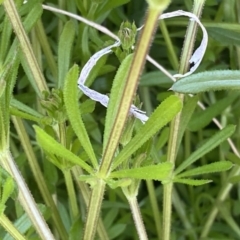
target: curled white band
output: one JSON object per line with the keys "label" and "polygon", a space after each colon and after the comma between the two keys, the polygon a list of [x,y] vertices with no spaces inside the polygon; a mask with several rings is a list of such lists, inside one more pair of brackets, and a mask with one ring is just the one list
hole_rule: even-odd
{"label": "curled white band", "polygon": [[[79,77],[78,82],[78,86],[83,92],[87,96],[95,101],[100,102],[103,106],[107,107],[109,101],[109,97],[105,95],[91,89],[84,85],[87,78],[90,72],[98,60],[103,56],[108,53],[112,52],[112,48],[120,46],[120,41],[117,37],[118,40],[113,44],[99,51],[93,55],[85,65],[82,70]],[[208,35],[206,30],[200,21],[197,16],[192,13],[180,10],[172,12],[162,14],[158,19],[164,19],[179,16],[186,16],[190,18],[190,20],[197,22],[201,28],[203,32],[203,38],[199,47],[195,51],[189,61],[193,65],[187,73],[183,74],[176,74],[171,77],[180,78],[185,77],[192,74],[196,70],[200,64],[205,53],[208,41]],[[140,110],[135,106],[131,105],[129,112],[144,123],[149,119],[144,112]],[[137,31],[141,30],[144,26],[141,26]]]}
{"label": "curled white band", "polygon": [[[170,13],[165,13],[160,15],[159,19],[163,19],[175,17],[180,16],[186,16],[190,18],[190,20],[195,21],[198,23],[201,28],[203,33],[203,37],[200,45],[195,51],[189,61],[193,65],[187,73],[183,74],[176,74],[172,76],[175,78],[182,78],[191,75],[199,66],[202,60],[206,50],[208,41],[208,35],[206,30],[199,19],[195,14],[181,10],[177,10],[179,11],[168,12]],[[144,25],[137,29],[138,31],[142,29],[144,26]]]}
{"label": "curled white band", "polygon": [[[120,41],[118,41],[113,44],[99,51],[93,55],[85,65],[82,70],[79,77],[78,82],[78,86],[83,92],[86,95],[93,100],[99,102],[104,106],[107,107],[109,101],[109,97],[96,91],[91,89],[84,85],[87,78],[88,77],[91,70],[99,59],[106,54],[110,53],[112,48],[120,45]],[[136,106],[132,105],[131,106],[129,112],[144,123],[148,120],[148,118],[143,111],[139,110]]]}

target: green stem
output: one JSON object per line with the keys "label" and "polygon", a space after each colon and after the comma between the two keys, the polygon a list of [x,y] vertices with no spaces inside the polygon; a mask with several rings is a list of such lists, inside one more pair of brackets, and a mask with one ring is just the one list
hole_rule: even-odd
{"label": "green stem", "polygon": [[162,34],[166,44],[169,54],[168,53],[169,59],[175,71],[176,70],[178,69],[178,59],[174,49],[174,47],[171,39],[167,28],[164,20],[161,20],[159,24],[160,26],[161,34]]}
{"label": "green stem", "polygon": [[141,33],[133,59],[133,60],[125,85],[125,89],[121,97],[121,102],[118,109],[113,127],[111,131],[110,136],[107,143],[107,146],[103,154],[103,157],[98,175],[100,184],[93,187],[90,203],[88,208],[89,210],[85,227],[84,236],[84,240],[90,240],[94,238],[96,229],[96,224],[98,220],[102,201],[103,195],[105,188],[105,183],[101,179],[106,178],[109,173],[110,167],[122,133],[124,126],[126,120],[129,113],[129,109],[132,103],[132,101],[138,82],[139,77],[146,60],[146,56],[148,52],[156,26],[159,14],[159,10],[151,8],[147,14],[145,27]]}
{"label": "green stem", "polygon": [[21,48],[27,62],[31,70],[37,85],[39,91],[38,94],[40,95],[41,92],[48,89],[46,82],[37,62],[37,61],[32,50],[32,48],[26,33],[24,29],[19,15],[13,0],[4,0],[3,5],[15,32],[18,39],[20,43]]}
{"label": "green stem", "polygon": [[[203,238],[207,236],[214,221],[216,217],[219,210],[218,207],[227,197],[230,191],[234,185],[228,182],[222,187],[222,188],[216,201],[217,201],[218,204],[214,204],[212,209],[203,228],[201,236]],[[240,168],[237,166],[230,172],[229,177],[238,176],[240,173]],[[237,13],[238,13],[237,17],[239,23],[240,21],[240,16],[239,12],[240,6],[240,0],[236,1]],[[238,46],[237,48],[237,54],[238,68],[240,68],[240,49]],[[238,153],[235,154],[239,157],[240,157],[240,154]]]}
{"label": "green stem", "polygon": [[74,187],[73,180],[71,174],[69,170],[67,170],[63,172],[67,189],[68,194],[68,198],[70,203],[71,214],[74,222],[77,218],[78,218],[80,213],[78,208],[76,195]]}
{"label": "green stem", "polygon": [[162,224],[161,215],[158,204],[157,199],[157,197],[154,188],[153,182],[152,180],[148,180],[146,181],[149,197],[149,199],[151,204],[154,220],[155,225],[156,227],[158,238],[159,239],[161,239],[162,230],[161,225]]}
{"label": "green stem", "polygon": [[[80,191],[84,201],[86,205],[86,207],[88,203],[90,198],[90,192],[88,187],[86,183],[84,182],[79,181],[78,179],[80,175],[84,174],[82,170],[79,166],[74,166],[71,170],[74,177],[76,181],[76,184]],[[103,222],[101,218],[100,217],[97,229],[97,232],[99,236],[99,239],[104,240],[108,240],[109,238],[105,228],[103,224]]]}
{"label": "green stem", "polygon": [[146,56],[148,52],[156,27],[155,28],[159,15],[159,11],[151,8],[147,13],[146,22],[137,45],[136,51],[133,58],[133,61],[131,65],[125,85],[125,88],[122,96],[121,97],[122,100],[119,106],[110,136],[108,140],[107,146],[103,155],[103,159],[100,168],[99,173],[101,177],[105,178],[109,171],[115,151],[118,145],[119,140],[124,127],[125,122],[127,118],[129,111],[136,89],[138,83],[138,79],[141,73],[146,60]]}
{"label": "green stem", "polygon": [[[157,201],[157,197],[154,189],[154,185],[152,180],[146,180],[146,183],[148,191],[149,198],[151,205],[152,210],[154,219],[154,222],[156,227],[158,239],[161,239],[162,231],[161,226],[162,228],[162,224],[161,215]],[[152,112],[153,107],[152,106],[151,101],[151,97],[150,92],[148,87],[141,87],[140,90],[140,94],[142,100],[146,111],[149,116]]]}
{"label": "green stem", "polygon": [[24,237],[16,228],[12,223],[6,216],[5,214],[1,214],[0,217],[0,225],[15,239],[21,240],[25,240],[28,239]]}
{"label": "green stem", "polygon": [[61,239],[65,240],[69,238],[68,237],[66,230],[64,226],[61,218],[55,204],[47,186],[43,175],[42,174],[41,170],[34,152],[28,135],[23,124],[22,120],[19,118],[12,116],[11,118],[17,132],[20,139],[21,144],[27,157],[29,165],[32,171],[37,184],[45,203],[51,208],[53,221],[58,232],[61,237]]}
{"label": "green stem", "polygon": [[128,201],[131,209],[132,214],[134,221],[138,234],[140,240],[146,240],[148,239],[144,224],[143,223],[140,210],[138,204],[136,197],[134,195],[133,197],[129,196],[126,195]]}
{"label": "green stem", "polygon": [[[69,201],[70,201],[71,214],[72,214],[73,221],[77,219],[79,216],[79,212],[76,195],[73,183],[73,181],[71,173],[69,170],[63,170],[63,172],[67,189]],[[59,138],[62,145],[66,147],[66,134],[65,123],[59,123],[58,128],[59,126]],[[64,158],[63,161],[65,161]]]}
{"label": "green stem", "polygon": [[106,185],[104,181],[100,179],[98,179],[96,184],[93,188],[90,199],[88,210],[87,220],[85,224],[85,228],[84,233],[83,240],[90,240],[94,239],[96,229],[98,222],[103,196],[105,188],[105,184]]}
{"label": "green stem", "polygon": [[[240,166],[239,168],[238,166],[234,168],[229,175],[229,178],[228,178],[226,183],[222,188],[216,201],[217,203],[218,204],[214,204],[212,209],[206,221],[201,234],[201,238],[206,238],[216,217],[218,212],[219,212],[219,206],[221,206],[221,204],[229,195],[229,193],[233,186],[233,184],[228,182],[230,177],[239,176],[240,172]],[[238,157],[240,157],[239,155]]]}
{"label": "green stem", "polygon": [[[191,57],[193,50],[197,28],[197,22],[190,22],[187,31],[185,39],[181,58],[180,63],[179,73],[182,74],[188,71],[189,65],[189,61]],[[162,239],[166,240],[170,240],[171,224],[172,198],[173,182],[169,182],[163,186],[164,193],[163,202],[163,235]],[[167,161],[168,161],[174,164],[176,158],[177,152],[177,144],[180,124],[181,112],[173,119],[170,128],[170,137],[169,141],[167,157]],[[195,0],[194,2],[193,13],[199,17],[201,14],[202,10],[205,0]],[[183,103],[184,101],[184,94],[176,94],[180,98]]]}
{"label": "green stem", "polygon": [[57,66],[56,61],[54,58],[53,54],[51,49],[45,32],[44,29],[43,25],[41,20],[38,20],[35,27],[36,31],[36,34],[38,38],[39,42],[40,43],[46,58],[47,65],[48,65],[50,70],[52,74],[54,79],[57,80],[58,74]]}
{"label": "green stem", "polygon": [[54,238],[51,232],[44,219],[39,211],[33,198],[27,186],[16,165],[12,157],[11,153],[7,150],[0,152],[0,156],[1,164],[12,176],[15,180],[18,186],[19,193],[18,198],[21,204],[25,211],[28,215],[37,231],[41,238],[42,239],[54,240]]}

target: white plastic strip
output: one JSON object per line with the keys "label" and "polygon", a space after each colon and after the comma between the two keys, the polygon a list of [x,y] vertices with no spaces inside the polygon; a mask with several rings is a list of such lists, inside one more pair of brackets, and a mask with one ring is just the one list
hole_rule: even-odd
{"label": "white plastic strip", "polygon": [[193,65],[188,72],[182,75],[183,74],[176,74],[172,76],[175,78],[180,78],[188,76],[192,74],[199,66],[202,60],[206,50],[208,41],[208,35],[206,30],[199,19],[195,14],[188,12],[180,10],[172,12],[163,14],[162,14],[159,19],[163,19],[168,18],[179,16],[185,16],[190,17],[190,20],[195,21],[198,23],[201,28],[203,33],[203,37],[200,45],[195,51],[189,61]]}
{"label": "white plastic strip", "polygon": [[[119,46],[121,44],[119,40],[113,44],[99,51],[93,55],[85,65],[82,70],[79,77],[78,82],[78,86],[83,92],[86,95],[93,100],[99,102],[104,106],[107,107],[109,101],[109,97],[106,95],[100,93],[91,89],[86,86],[85,87],[85,82],[87,79],[91,70],[100,58],[106,54],[110,53],[112,48],[115,47]],[[136,106],[132,105],[131,105],[130,109],[130,113],[140,120],[144,123],[148,120],[148,118],[143,111],[139,110]]]}
{"label": "white plastic strip", "polygon": [[[88,25],[93,27],[115,39],[117,42],[112,45],[101,50],[92,56],[83,68],[80,74],[78,81],[78,86],[84,93],[86,95],[92,99],[99,102],[106,107],[107,107],[109,99],[106,95],[97,92],[85,86],[85,82],[89,74],[93,67],[100,58],[104,55],[110,53],[112,48],[120,45],[120,41],[118,37],[103,26],[100,25],[84,18],[75,14],[70,13],[63,10],[52,7],[46,5],[42,5],[44,9],[63,14],[74,18],[87,24]],[[200,64],[205,53],[208,41],[208,35],[204,27],[200,21],[197,16],[189,12],[182,11],[182,10],[162,14],[158,19],[164,19],[179,16],[186,16],[190,18],[190,20],[197,22],[201,28],[203,32],[203,37],[202,41],[200,45],[193,54],[189,61],[193,65],[187,73],[183,74],[176,74],[172,76],[170,74],[166,74],[167,71],[162,71],[175,82],[176,78],[180,78],[185,77],[192,74],[196,70]],[[147,121],[148,118],[143,111],[139,110],[136,106],[132,105],[130,109],[130,113],[133,114],[136,118],[140,119],[143,123]],[[159,65],[149,56],[147,56],[147,60],[153,63]],[[139,31],[145,26],[141,26],[138,30]],[[161,66],[161,70],[163,69]]]}

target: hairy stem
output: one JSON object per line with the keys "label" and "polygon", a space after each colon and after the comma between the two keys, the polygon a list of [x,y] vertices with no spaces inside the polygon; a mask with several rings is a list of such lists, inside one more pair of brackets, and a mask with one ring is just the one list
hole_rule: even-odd
{"label": "hairy stem", "polygon": [[[187,32],[185,39],[181,58],[180,63],[179,74],[183,74],[188,71],[189,65],[189,61],[191,57],[193,50],[197,28],[197,22],[190,22],[188,27]],[[162,239],[166,240],[170,240],[171,224],[172,197],[173,182],[168,183],[164,185],[163,209],[163,235]],[[176,158],[177,152],[177,144],[179,131],[181,112],[176,115],[171,124],[170,131],[170,136],[168,148],[167,160],[174,164]],[[201,14],[205,0],[195,0],[194,2],[193,13],[199,17]],[[184,94],[176,94],[184,103]]]}
{"label": "hairy stem", "polygon": [[140,240],[146,240],[148,239],[144,224],[143,223],[140,210],[138,204],[137,200],[135,196],[131,197],[132,196],[127,196],[127,197],[131,210],[134,221],[138,234]]}
{"label": "hairy stem", "polygon": [[39,165],[35,154],[31,143],[22,121],[20,118],[12,116],[11,118],[17,132],[20,139],[21,144],[26,154],[28,161],[30,167],[32,171],[37,184],[45,203],[51,208],[52,213],[52,217],[54,224],[54,225],[58,231],[59,234],[63,240],[69,239],[66,230],[64,226],[61,218],[55,204],[47,186]]}
{"label": "hairy stem", "polygon": [[160,13],[164,10],[164,8],[160,10],[153,8],[149,8],[146,19],[145,27],[141,33],[129,72],[126,81],[123,94],[121,96],[121,100],[116,116],[105,151],[104,151],[102,160],[98,175],[100,184],[94,185],[89,206],[89,210],[85,227],[84,234],[84,240],[90,240],[94,238],[96,229],[96,224],[98,220],[105,186],[105,183],[100,179],[105,179],[109,173],[113,158],[119,142],[124,126],[126,120],[128,116],[129,111],[136,89],[138,83],[138,79],[140,75],[146,60],[146,56],[150,47],[151,42],[156,28],[156,24]]}
{"label": "hairy stem", "polygon": [[11,153],[7,150],[5,151],[0,153],[0,157],[2,166],[10,173],[15,180],[17,184],[19,191],[19,195],[18,197],[21,204],[25,211],[28,215],[32,222],[38,233],[42,239],[54,240],[54,238],[51,232],[44,219],[39,211],[33,198],[27,186],[16,165],[12,157]]}
{"label": "hairy stem", "polygon": [[31,70],[37,85],[38,89],[38,94],[45,90],[48,90],[45,79],[43,75],[35,57],[30,43],[26,33],[24,29],[19,15],[16,8],[15,4],[13,0],[4,0],[3,5],[11,23],[18,39],[20,43],[21,48],[27,62]]}

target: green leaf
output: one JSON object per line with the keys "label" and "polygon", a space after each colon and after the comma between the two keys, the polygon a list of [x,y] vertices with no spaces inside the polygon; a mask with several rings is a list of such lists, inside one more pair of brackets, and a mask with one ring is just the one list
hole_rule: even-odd
{"label": "green leaf", "polygon": [[[25,212],[24,214],[19,217],[14,223],[14,225],[18,230],[21,234],[25,234],[33,225],[29,217]],[[51,213],[50,209],[46,207],[46,206],[42,204],[38,204],[37,207],[41,213],[45,218],[49,218],[49,214],[51,214]],[[13,240],[12,236],[8,233],[6,233],[2,239],[5,240]]]}
{"label": "green leaf", "polygon": [[95,108],[96,102],[91,99],[87,99],[87,100],[80,104],[80,110],[81,114],[93,113],[91,112],[93,112]]}
{"label": "green leaf", "polygon": [[170,88],[171,84],[172,86],[172,81],[166,75],[160,71],[154,71],[152,72],[148,72],[144,74],[143,75],[140,80],[140,86],[145,86],[147,87],[152,86],[156,86],[166,88]]}
{"label": "green leaf", "polygon": [[233,184],[236,184],[240,182],[240,176],[238,175],[239,176],[234,176],[229,178],[229,182]]}
{"label": "green leaf", "polygon": [[125,160],[127,159],[139,148],[151,137],[158,131],[174,118],[175,115],[181,110],[182,106],[182,104],[180,100],[177,96],[172,95],[160,104],[157,108],[152,114],[146,123],[139,129],[137,133],[131,140],[123,149],[117,156],[114,160],[113,164],[112,169],[114,169]]}
{"label": "green leaf", "polygon": [[240,71],[238,70],[218,70],[214,71],[211,71],[203,72],[191,75],[176,82],[175,82],[171,88],[172,91],[183,93],[199,93],[208,91],[225,90],[239,90],[240,88]]}
{"label": "green leaf", "polygon": [[216,162],[212,163],[199,167],[186,171],[178,175],[177,174],[177,178],[187,177],[192,176],[205,174],[219,172],[225,171],[230,169],[234,165],[229,161],[219,161],[221,162]]}
{"label": "green leaf", "polygon": [[30,9],[30,11],[28,11],[28,14],[24,20],[23,23],[24,28],[26,32],[29,32],[33,27],[41,16],[43,11],[42,7],[40,3],[35,3],[33,7],[33,8]]}
{"label": "green leaf", "polygon": [[29,114],[30,115],[40,118],[44,117],[44,115],[38,112],[32,108],[21,102],[15,99],[11,99],[10,106],[11,104],[11,107],[17,108],[19,110]]}
{"label": "green leaf", "polygon": [[99,12],[98,10],[97,15],[98,17],[104,15],[107,11],[111,11],[113,9],[117,7],[125,4],[129,2],[131,0],[117,0],[119,1],[113,0],[112,0],[105,1],[105,4],[98,5],[103,7],[100,8],[99,6]]}
{"label": "green leaf", "polygon": [[98,167],[98,163],[87,132],[81,117],[81,113],[79,108],[78,97],[77,91],[78,91],[77,85],[77,81],[79,73],[78,65],[74,65],[69,71],[66,78],[64,87],[63,92],[64,96],[64,100],[68,117],[74,131],[83,147],[91,161],[95,169],[96,168]]}
{"label": "green leaf", "polygon": [[189,123],[188,127],[190,131],[197,131],[204,128],[205,127],[211,122],[213,118],[222,113],[222,111],[228,107],[231,103],[233,103],[236,98],[238,98],[239,94],[237,93],[233,93],[228,96],[222,99],[217,101],[217,102],[206,109],[197,114],[195,114]]}
{"label": "green leaf", "polygon": [[[1,166],[0,167],[0,186],[4,186],[2,187],[5,188],[5,183],[7,186],[7,190],[2,190],[4,191],[8,191],[4,194],[7,194],[7,196],[3,197],[4,193],[3,192],[2,194],[0,189],[0,197],[6,200],[2,201],[5,205],[5,202],[8,198],[10,196],[15,200],[18,196],[18,187],[16,183],[10,174]],[[9,188],[8,184],[9,185],[10,183],[10,188]],[[11,178],[13,180],[8,180]],[[0,154],[1,156],[1,152]]]}
{"label": "green leaf", "polygon": [[106,182],[109,187],[113,189],[120,187],[128,187],[132,182],[132,180],[128,178],[126,179],[121,179],[116,181],[112,179],[107,179]]}
{"label": "green leaf", "polygon": [[113,85],[111,90],[109,103],[108,105],[106,118],[105,123],[104,135],[103,146],[103,152],[105,151],[106,145],[109,138],[110,133],[114,123],[121,100],[118,96],[121,96],[123,91],[124,91],[125,81],[123,81],[127,76],[129,69],[130,69],[133,56],[133,54],[131,54],[126,57],[121,64],[117,72],[113,81]]}
{"label": "green leaf", "polygon": [[200,147],[187,158],[175,171],[175,173],[176,175],[183,171],[185,169],[207,153],[209,152],[220,144],[233,134],[235,130],[235,126],[231,125],[230,125],[219,131],[213,136],[209,139]]}
{"label": "green leaf", "polygon": [[0,50],[1,54],[0,55],[0,63],[3,62],[4,62],[4,60],[8,51],[9,46],[11,42],[10,39],[11,39],[12,29],[11,24],[7,16],[4,19],[3,24],[3,28],[1,33]]}
{"label": "green leaf", "polygon": [[121,170],[113,172],[112,171],[109,177],[110,178],[131,178],[149,180],[156,180],[160,181],[168,179],[169,176],[173,168],[173,166],[170,162],[166,162],[156,165],[146,166],[138,168]]}
{"label": "green leaf", "polygon": [[179,178],[174,178],[173,182],[176,183],[180,183],[189,185],[194,186],[198,186],[206,184],[212,182],[212,180],[202,179],[201,180],[193,179],[183,178],[185,179]]}
{"label": "green leaf", "polygon": [[240,165],[240,158],[234,154],[230,152],[226,154],[226,159],[230,160],[231,162],[238,165],[239,167]]}
{"label": "green leaf", "polygon": [[208,28],[208,32],[209,36],[213,38],[215,40],[222,43],[228,45],[226,46],[233,45],[240,45],[240,38],[239,31],[235,31],[230,29],[215,27],[210,27],[212,28]]}
{"label": "green leaf", "polygon": [[65,78],[69,69],[70,63],[71,52],[73,44],[75,33],[74,23],[72,21],[68,21],[65,25],[60,37],[58,49],[58,88],[63,88]]}
{"label": "green leaf", "polygon": [[91,174],[93,171],[93,169],[86,163],[81,159],[74,154],[59,143],[49,135],[43,130],[37,126],[35,124],[34,128],[36,133],[36,138],[39,144],[45,151],[56,155],[63,158],[72,163],[80,166],[89,173]]}
{"label": "green leaf", "polygon": [[0,79],[0,98],[1,98],[4,92],[6,87],[6,83],[4,78],[1,76]]}
{"label": "green leaf", "polygon": [[8,177],[4,183],[3,185],[3,189],[1,199],[1,203],[5,204],[6,202],[12,194],[14,191],[15,187],[15,183],[12,177]]}
{"label": "green leaf", "polygon": [[191,118],[197,104],[198,98],[197,96],[190,98],[184,106],[181,113],[180,123],[178,137],[176,147],[177,151],[181,143],[182,139],[183,136],[189,122],[189,121]]}

